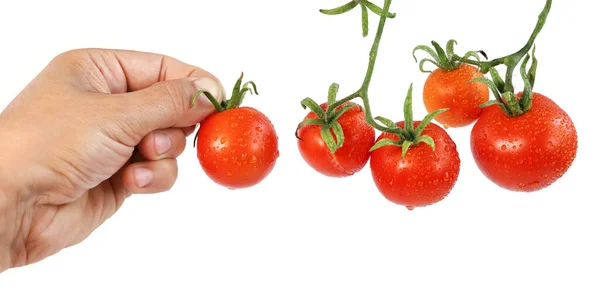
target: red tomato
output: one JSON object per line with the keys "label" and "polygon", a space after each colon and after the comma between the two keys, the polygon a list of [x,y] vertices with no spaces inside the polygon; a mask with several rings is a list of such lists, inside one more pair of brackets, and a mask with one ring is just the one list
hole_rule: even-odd
{"label": "red tomato", "polygon": [[423,92],[424,105],[429,113],[440,109],[449,108],[449,110],[438,115],[435,119],[446,127],[463,127],[471,124],[481,115],[482,109],[478,106],[488,101],[490,96],[489,89],[484,83],[476,82],[469,82],[471,79],[485,77],[482,73],[478,71],[476,67],[462,63],[458,69],[447,71],[438,68],[429,75],[424,85]]}
{"label": "red tomato", "polygon": [[[460,170],[460,159],[454,142],[444,129],[433,123],[429,123],[421,135],[429,135],[434,141],[436,146],[436,152],[424,142],[410,148],[404,158],[402,158],[402,148],[394,145],[381,147],[373,151],[371,155],[370,165],[373,179],[377,187],[384,197],[393,202],[407,207],[411,209],[430,205],[438,202],[445,198],[453,188],[458,178]],[[377,141],[386,138],[396,141],[400,140],[396,135],[382,132]],[[399,127],[404,128],[404,122],[397,122]],[[420,121],[413,122],[415,128],[419,125]]]}
{"label": "red tomato", "polygon": [[[375,138],[375,130],[366,123],[365,112],[358,107],[354,107],[343,114],[338,121],[342,127],[344,134],[344,145],[333,154],[331,154],[329,149],[321,137],[321,126],[315,125],[304,126],[298,132],[299,139],[297,143],[300,152],[304,160],[315,170],[327,176],[334,177],[347,177],[361,170],[366,164],[370,155],[369,149],[373,146]],[[305,119],[311,118],[316,119],[317,117],[313,111],[306,115]],[[320,105],[325,111],[329,105],[325,103]],[[338,108],[340,108],[350,103],[346,103]]]}
{"label": "red tomato", "polygon": [[230,109],[211,115],[202,122],[198,133],[197,146],[197,156],[203,169],[210,178],[217,183],[231,189],[245,188],[258,184],[271,172],[279,156],[278,145],[278,137],[272,124],[266,116],[254,108],[246,107]]}
{"label": "red tomato", "polygon": [[[533,192],[547,187],[563,176],[570,167],[575,158],[578,146],[578,139],[576,129],[570,117],[557,105],[550,99],[538,93],[533,93],[532,108],[521,116],[510,118],[496,105],[487,107],[473,127],[471,134],[471,147],[473,156],[479,168],[487,178],[503,188],[514,191]],[[515,96],[520,99],[523,93],[519,93]]]}

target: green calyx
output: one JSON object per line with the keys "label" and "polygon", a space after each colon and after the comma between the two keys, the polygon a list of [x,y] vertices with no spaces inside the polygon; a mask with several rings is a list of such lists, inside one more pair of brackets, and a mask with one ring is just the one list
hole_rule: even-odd
{"label": "green calyx", "polygon": [[369,10],[379,16],[383,16],[384,15],[388,18],[395,18],[396,14],[388,12],[384,13],[383,9],[371,2],[367,0],[351,0],[351,1],[341,6],[331,9],[321,9],[320,12],[327,15],[338,15],[346,13],[360,6],[361,10],[362,24],[362,33],[363,37],[368,36],[369,28]]}
{"label": "green calyx", "polygon": [[[258,95],[256,84],[252,81],[248,81],[242,84],[244,73],[242,72],[233,89],[232,94],[230,99],[220,103],[210,92],[202,90],[197,91],[192,98],[190,106],[192,107],[196,104],[197,99],[200,95],[204,94],[214,107],[215,107],[216,113],[222,112],[229,109],[238,108],[242,103],[247,93],[254,94]],[[199,131],[197,131],[195,135],[193,144],[195,148],[197,140]]]}
{"label": "green calyx", "polygon": [[429,125],[434,118],[441,113],[450,110],[446,108],[437,110],[427,115],[419,124],[415,129],[413,121],[412,96],[413,85],[411,84],[405,99],[404,106],[404,128],[400,128],[397,124],[390,120],[383,117],[374,118],[386,126],[391,130],[386,130],[387,132],[395,134],[400,139],[396,141],[386,138],[379,141],[369,150],[374,151],[385,146],[396,146],[402,148],[402,158],[404,158],[409,149],[422,143],[429,145],[433,149],[434,153],[436,149],[434,140],[430,136],[422,134],[427,125]]}
{"label": "green calyx", "polygon": [[[423,67],[426,63],[430,63],[436,66],[436,67],[445,71],[451,71],[460,67],[462,63],[461,60],[457,59],[454,51],[454,47],[458,42],[455,40],[448,40],[445,51],[436,41],[432,41],[433,48],[425,45],[420,45],[414,48],[413,55],[415,61],[419,63],[419,68],[423,73],[431,73],[432,71],[427,70]],[[476,61],[480,61],[479,53],[487,59],[487,55],[482,51],[470,51],[460,58],[464,61],[473,57]],[[430,58],[424,58],[419,62],[417,58],[415,54],[420,50],[429,54]]]}
{"label": "green calyx", "polygon": [[329,88],[328,101],[328,109],[324,110],[321,106],[312,99],[308,97],[301,101],[301,104],[304,109],[308,108],[317,115],[316,119],[311,118],[303,120],[297,127],[295,135],[299,140],[303,140],[298,136],[298,132],[302,127],[309,126],[321,126],[321,137],[329,149],[331,154],[334,154],[337,150],[343,146],[345,137],[344,136],[343,128],[337,120],[354,107],[359,107],[362,111],[362,107],[358,104],[352,103],[342,106],[337,106],[339,109],[332,109],[336,103],[336,99],[339,86],[337,83],[333,83]]}
{"label": "green calyx", "polygon": [[[535,56],[535,45],[530,56],[528,53],[523,60],[520,69],[520,74],[524,84],[524,89],[521,98],[517,99],[513,90],[512,87],[507,86],[506,82],[502,79],[496,69],[492,67],[490,70],[492,80],[485,78],[477,78],[472,80],[472,81],[485,83],[490,89],[494,95],[495,99],[482,104],[480,107],[483,108],[494,105],[498,105],[502,109],[504,113],[511,117],[516,117],[525,113],[531,109],[533,96],[533,89],[535,81],[537,66],[538,62]],[[527,69],[527,65],[530,59],[532,59],[532,63],[528,71]]]}
{"label": "green calyx", "polygon": [[216,112],[221,112],[230,109],[239,107],[242,103],[247,93],[254,94],[258,95],[256,84],[250,80],[242,85],[244,73],[242,72],[233,89],[232,94],[230,99],[223,102],[219,103],[211,93],[207,91],[202,90],[198,90],[194,95],[191,102],[191,108],[195,105],[198,97],[203,93],[207,98],[213,105],[215,108]]}

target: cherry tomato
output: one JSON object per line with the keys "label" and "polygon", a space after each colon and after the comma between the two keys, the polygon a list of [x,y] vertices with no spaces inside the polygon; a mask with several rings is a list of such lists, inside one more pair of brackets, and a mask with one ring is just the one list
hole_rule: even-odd
{"label": "cherry tomato", "polygon": [[214,113],[203,121],[198,132],[197,143],[197,156],[203,169],[210,178],[217,183],[231,189],[245,188],[258,184],[272,171],[279,156],[278,143],[278,137],[273,125],[265,115],[254,108],[246,107],[227,109],[218,113]]}
{"label": "cherry tomato", "polygon": [[483,82],[468,82],[475,78],[480,78],[484,76],[476,67],[463,63],[458,68],[451,71],[447,71],[438,68],[429,75],[424,85],[423,92],[423,98],[426,109],[430,113],[439,109],[448,108],[449,110],[438,115],[435,120],[447,127],[463,127],[471,124],[480,116],[482,109],[478,106],[488,101],[490,96],[489,89]]}
{"label": "cherry tomato", "polygon": [[[576,129],[569,115],[550,99],[540,93],[533,93],[532,109],[517,117],[509,117],[496,105],[485,108],[481,116],[472,128],[471,135],[471,148],[474,159],[482,173],[497,185],[508,190],[528,192],[537,191],[549,186],[564,175],[575,159],[578,146],[578,138]],[[520,99],[523,93],[518,93],[515,98]]]}
{"label": "cherry tomato", "polygon": [[[402,158],[402,148],[394,145],[386,146],[377,149],[372,152],[370,162],[372,177],[379,191],[389,200],[397,204],[403,205],[411,209],[431,205],[444,199],[454,187],[460,171],[460,160],[455,143],[443,128],[433,123],[429,123],[425,128],[422,135],[430,136],[434,141],[436,148],[435,153],[430,145],[422,143],[410,147],[404,158]],[[398,136],[390,133],[382,133],[376,141],[386,138],[395,141],[399,140]],[[397,122],[398,127],[404,128],[404,122]],[[420,121],[413,122],[415,128],[419,125]]]}
{"label": "cherry tomato", "polygon": [[[367,124],[364,111],[358,106],[352,108],[344,113],[338,120],[344,132],[344,144],[333,155],[321,137],[321,126],[317,125],[311,125],[302,127],[298,132],[299,139],[297,143],[300,153],[309,166],[321,173],[327,176],[334,177],[346,177],[354,174],[362,169],[366,164],[370,155],[369,149],[373,146],[375,138],[375,130]],[[313,111],[306,115],[305,119],[311,118],[316,120],[317,116]],[[323,110],[327,109],[328,105],[325,103],[320,105]],[[349,103],[346,103],[338,108],[338,110]]]}

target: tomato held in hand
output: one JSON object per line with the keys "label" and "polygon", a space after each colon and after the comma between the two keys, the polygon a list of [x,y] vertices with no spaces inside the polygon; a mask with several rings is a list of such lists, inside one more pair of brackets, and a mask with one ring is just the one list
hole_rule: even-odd
{"label": "tomato held in hand", "polygon": [[483,74],[478,71],[476,67],[466,64],[461,64],[458,68],[448,71],[438,68],[429,75],[424,85],[423,92],[423,100],[427,111],[432,112],[442,108],[450,108],[447,112],[442,113],[436,117],[436,120],[445,126],[452,127],[463,127],[472,124],[480,115],[482,110],[479,106],[488,101],[490,96],[489,89],[484,83],[478,82],[469,82],[475,78],[484,78]]}
{"label": "tomato held in hand", "polygon": [[202,121],[196,136],[197,157],[201,166],[208,176],[215,182],[230,189],[237,189],[250,187],[259,183],[271,173],[279,156],[278,143],[278,137],[274,127],[268,118],[261,112],[251,107],[239,107],[246,92],[252,92],[247,86],[251,83],[256,93],[256,86],[251,81],[241,88],[241,76],[234,90],[232,99],[228,100],[225,105],[220,105],[210,94],[205,93],[217,109],[217,112],[211,115]]}
{"label": "tomato held in hand", "polygon": [[[410,208],[427,206],[438,202],[446,197],[454,187],[460,171],[460,159],[454,142],[444,129],[430,122],[421,133],[431,138],[435,144],[435,150],[429,145],[425,143],[420,143],[409,148],[404,157],[402,157],[403,147],[393,146],[387,146],[376,149],[371,153],[370,167],[375,184],[381,193],[389,200],[395,203],[406,206]],[[382,133],[377,140],[388,139],[399,142],[399,137],[390,133]],[[397,127],[404,128],[404,122],[398,122]],[[418,127],[421,121],[414,121],[414,128]]]}
{"label": "tomato held in hand", "polygon": [[[488,86],[481,82],[471,81],[485,76],[475,66],[460,62],[454,56],[454,50],[455,40],[451,40],[447,43],[445,52],[436,41],[432,41],[435,50],[427,46],[417,46],[413,51],[413,55],[418,50],[423,50],[430,54],[431,58],[423,59],[420,64],[421,71],[431,73],[425,82],[423,90],[423,99],[426,110],[430,113],[440,109],[447,109],[449,110],[436,116],[435,120],[447,127],[463,127],[472,124],[480,115],[482,110],[479,106],[489,100],[490,94]],[[432,72],[424,70],[424,65],[427,61],[438,67]],[[479,53],[472,51],[466,54],[464,58],[473,57],[479,59]]]}
{"label": "tomato held in hand", "polygon": [[[322,174],[332,177],[346,177],[354,174],[362,169],[366,164],[370,155],[369,149],[373,146],[375,138],[375,130],[366,123],[365,114],[363,110],[359,106],[347,107],[350,103],[346,103],[336,108],[335,112],[339,112],[341,108],[348,107],[347,111],[341,115],[337,121],[342,128],[344,139],[343,145],[332,153],[322,135],[323,124],[316,124],[304,126],[299,129],[297,134],[299,138],[297,142],[297,145],[302,156],[309,166]],[[315,112],[311,112],[306,115],[305,120],[318,120],[318,116]],[[338,139],[334,132],[333,128],[328,129],[334,138],[333,143],[337,143]],[[320,108],[326,111],[328,107],[327,103],[320,104]]]}
{"label": "tomato held in hand", "polygon": [[202,122],[198,133],[197,156],[202,167],[208,176],[217,183],[232,189],[246,188],[258,184],[271,172],[279,156],[278,145],[278,139],[274,127],[266,116],[254,108],[246,107],[228,109],[210,116]]}
{"label": "tomato held in hand", "polygon": [[[537,191],[549,186],[564,175],[575,159],[578,146],[578,139],[576,129],[569,115],[550,99],[539,93],[533,93],[531,108],[519,116],[509,116],[497,105],[487,107],[473,127],[471,134],[471,147],[473,156],[479,168],[485,176],[499,186],[508,190],[528,192]],[[519,101],[524,93],[517,93],[516,97]]]}

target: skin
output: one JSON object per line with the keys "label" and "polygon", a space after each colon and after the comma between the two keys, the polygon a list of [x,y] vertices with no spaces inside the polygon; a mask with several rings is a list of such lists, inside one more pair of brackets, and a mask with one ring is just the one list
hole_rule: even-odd
{"label": "skin", "polygon": [[[407,207],[411,209],[431,205],[440,201],[447,197],[457,181],[460,170],[460,159],[455,144],[445,130],[433,123],[429,123],[421,135],[429,135],[434,140],[436,147],[436,152],[428,144],[420,143],[410,148],[403,159],[402,156],[402,148],[397,146],[386,146],[379,148],[371,153],[370,166],[373,179],[379,191],[390,201]],[[395,134],[383,133],[378,137],[377,141],[386,138],[396,141],[400,140]],[[421,121],[413,121],[415,129]],[[398,126],[404,129],[404,122],[399,122]]]}
{"label": "skin", "polygon": [[[531,110],[520,116],[511,118],[507,115],[497,106],[487,107],[472,129],[471,136],[471,150],[476,163],[484,175],[500,187],[513,191],[529,192],[538,191],[551,185],[564,175],[570,167],[576,156],[578,145],[578,139],[576,129],[569,115],[550,99],[538,93],[534,93]],[[522,92],[515,96],[520,99]]]}
{"label": "skin", "polygon": [[489,89],[485,84],[477,82],[468,82],[474,78],[480,78],[484,77],[482,73],[478,71],[476,67],[466,64],[461,64],[460,68],[450,71],[439,69],[434,70],[428,77],[424,85],[423,94],[424,104],[428,112],[432,112],[444,108],[449,108],[449,110],[438,115],[434,120],[448,127],[462,127],[467,126],[475,122],[483,110],[478,106],[488,101],[490,96]]}
{"label": "skin", "polygon": [[34,263],[82,241],[121,207],[125,199],[134,194],[160,193],[171,189],[177,177],[177,158],[185,149],[186,137],[193,132],[196,124],[214,112],[214,107],[203,96],[193,108],[188,103],[197,89],[209,90],[219,101],[223,101],[225,93],[219,81],[208,72],[166,56],[148,53],[99,49],[83,49],[66,52],[56,57],[0,114],[0,142],[3,150],[0,154],[0,271]]}
{"label": "skin", "polygon": [[197,155],[203,169],[210,178],[217,183],[231,189],[237,189],[250,187],[259,183],[272,171],[279,156],[278,145],[278,139],[275,129],[269,119],[256,109],[248,107],[242,107],[227,110],[210,116],[202,122],[198,135],[197,150]]}
{"label": "skin", "polygon": [[[313,125],[302,127],[297,134],[301,138],[297,142],[300,153],[308,165],[320,173],[332,177],[346,177],[354,174],[364,168],[370,156],[369,149],[373,146],[375,138],[375,130],[366,123],[365,113],[358,107],[354,107],[342,115],[338,121],[342,127],[344,134],[344,144],[333,155],[321,137],[321,126]],[[317,117],[313,111],[306,115],[305,119],[309,118],[316,119]],[[327,103],[319,105],[325,110],[328,108]],[[348,104],[341,105],[340,108]]]}

